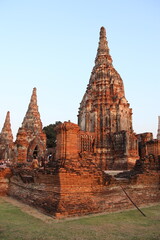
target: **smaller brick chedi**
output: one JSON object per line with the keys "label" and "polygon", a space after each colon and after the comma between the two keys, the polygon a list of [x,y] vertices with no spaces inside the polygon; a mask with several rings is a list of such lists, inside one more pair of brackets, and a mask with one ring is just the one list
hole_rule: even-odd
{"label": "smaller brick chedi", "polygon": [[5,120],[0,136],[0,159],[6,160],[14,158],[13,157],[14,145],[13,141],[13,137],[11,128],[10,117],[10,113],[8,110]]}
{"label": "smaller brick chedi", "polygon": [[78,124],[83,131],[95,133],[95,162],[103,169],[127,169],[134,165],[135,161],[138,157],[137,139],[132,127],[132,110],[125,97],[123,82],[120,76],[113,66],[112,63],[112,59],[109,52],[108,43],[106,37],[106,31],[104,27],[101,27],[99,44],[95,61],[95,65],[93,68],[87,89],[80,104],[78,116]]}
{"label": "smaller brick chedi", "polygon": [[40,115],[38,109],[37,101],[36,88],[34,88],[28,108],[28,109],[25,116],[21,126],[18,131],[15,143],[15,148],[16,155],[15,157],[17,161],[23,162],[28,161],[32,161],[34,157],[39,159],[39,160],[45,156],[46,146],[46,136],[44,132],[42,130],[42,123],[40,117]]}

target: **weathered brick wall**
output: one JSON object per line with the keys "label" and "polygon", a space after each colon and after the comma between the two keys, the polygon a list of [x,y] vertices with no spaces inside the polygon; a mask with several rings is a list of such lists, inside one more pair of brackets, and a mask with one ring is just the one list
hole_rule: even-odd
{"label": "weathered brick wall", "polygon": [[116,180],[116,179],[110,176],[105,177],[98,173],[96,174],[90,173],[84,169],[84,172],[68,172],[63,167],[55,174],[34,173],[33,177],[34,179],[34,183],[24,183],[18,175],[14,175],[11,179],[9,190],[9,195],[17,198],[42,210],[47,213],[59,218],[70,216],[74,216],[94,213],[115,211],[134,207],[122,190],[121,185],[125,189],[134,202],[139,206],[150,203],[159,202],[160,200],[160,173],[153,171],[149,173],[140,174],[130,178]]}
{"label": "weathered brick wall", "polygon": [[155,141],[147,142],[146,144],[147,154],[150,155],[151,154],[155,156],[156,157],[160,156],[160,140],[153,140]]}
{"label": "weathered brick wall", "polygon": [[[126,196],[121,187],[122,185],[134,202],[139,206],[145,204],[152,203],[160,201],[160,193],[159,189],[160,183],[160,175],[156,173],[151,174],[143,174],[138,176],[132,180],[120,181],[113,180],[113,182],[108,182],[104,185],[92,177],[87,176],[83,176],[83,178],[79,176],[61,176],[61,195],[56,215],[56,217],[62,217],[70,215],[81,215],[102,212],[110,212],[119,210],[124,209],[132,208],[134,206],[132,204]],[[67,178],[67,181],[64,179]]]}
{"label": "weathered brick wall", "polygon": [[56,153],[56,157],[55,157],[57,160],[62,159],[76,159],[76,160],[80,158],[89,158],[91,154],[92,155],[92,159],[94,159],[94,155],[93,157],[95,146],[95,141],[94,143],[95,138],[95,134],[90,132],[88,132],[80,131],[80,127],[76,124],[69,122],[65,122],[63,123],[58,125],[56,129],[57,133],[57,140]]}
{"label": "weathered brick wall", "polygon": [[9,168],[4,168],[6,169],[0,169],[0,196],[5,196],[7,194],[9,183],[9,177],[11,176],[11,172]]}
{"label": "weathered brick wall", "polygon": [[152,155],[151,154],[155,156],[156,158],[159,154],[160,156],[160,141],[156,139],[153,139],[153,134],[148,132],[140,134],[137,134],[137,136],[139,144],[139,153],[141,158],[143,158],[148,155]]}
{"label": "weathered brick wall", "polygon": [[57,175],[36,173],[32,171],[28,172],[27,174],[22,172],[21,177],[20,175],[16,173],[10,180],[9,188],[8,191],[8,195],[13,197],[37,208],[43,211],[52,215],[54,215],[57,210],[58,202],[59,204],[60,193],[60,189],[59,176]]}

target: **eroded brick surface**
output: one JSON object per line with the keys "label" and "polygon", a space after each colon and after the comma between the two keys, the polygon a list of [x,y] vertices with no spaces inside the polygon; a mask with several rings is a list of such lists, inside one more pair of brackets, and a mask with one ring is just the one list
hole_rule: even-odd
{"label": "eroded brick surface", "polygon": [[0,136],[0,160],[4,160],[13,159],[14,155],[14,148],[13,137],[11,128],[10,117],[10,113],[8,110],[6,117],[2,130]]}
{"label": "eroded brick surface", "polygon": [[[33,169],[26,164],[19,164],[12,166],[12,173],[9,184],[6,188],[0,185],[0,191],[4,193],[7,191],[9,195],[18,199],[58,218],[102,212],[110,212],[134,207],[123,191],[123,188],[135,203],[139,206],[150,203],[159,202],[160,198],[160,187],[159,140],[153,140],[152,134],[148,133],[137,135],[133,132],[132,125],[132,111],[125,97],[123,82],[120,76],[114,68],[112,64],[112,59],[109,52],[105,29],[102,27],[100,33],[100,40],[94,67],[91,76],[88,87],[80,105],[78,120],[78,125],[69,121],[58,125],[56,129],[57,133],[57,143],[55,159],[51,166],[40,167]],[[18,131],[17,138],[15,143],[16,161],[21,162],[32,161],[34,154],[39,158],[44,157],[46,138],[42,130],[42,125],[37,104],[36,89],[34,89],[29,106],[21,127]],[[2,182],[6,178],[5,171],[0,178]],[[138,142],[139,142],[140,159],[138,155]],[[116,172],[113,170],[124,170]]]}
{"label": "eroded brick surface", "polygon": [[109,52],[108,43],[106,39],[106,32],[103,26],[100,31],[100,39],[94,66],[91,75],[88,86],[80,105],[78,117],[78,124],[83,131],[91,132],[95,132],[95,148],[96,162],[104,169],[126,169],[132,167],[138,157],[138,150],[137,139],[132,128],[132,110],[125,96],[123,81],[118,73],[112,65],[112,59]]}
{"label": "eroded brick surface", "polygon": [[[159,188],[160,174],[159,172],[152,171],[148,172],[144,172],[140,174],[136,173],[135,175],[127,173],[121,177],[114,177],[110,175],[102,173],[101,171],[94,172],[95,166],[90,165],[90,169],[94,169],[91,171],[87,171],[88,163],[86,167],[79,165],[76,170],[70,168],[64,167],[59,168],[59,170],[48,173],[37,172],[21,170],[16,170],[13,177],[11,179],[9,190],[9,194],[17,198],[58,218],[102,212],[110,212],[133,207],[132,203],[129,200],[124,193],[121,187],[123,187],[135,203],[139,206],[150,203],[159,202],[160,196]],[[32,182],[27,182],[26,178],[32,178]]]}
{"label": "eroded brick surface", "polygon": [[11,170],[9,168],[5,168],[5,169],[0,168],[0,196],[5,196],[7,194],[9,182],[9,178],[11,177]]}
{"label": "eroded brick surface", "polygon": [[15,157],[16,161],[21,162],[32,161],[34,157],[36,157],[40,160],[41,158],[45,156],[46,146],[46,136],[44,132],[42,130],[42,123],[40,117],[40,115],[38,109],[37,101],[36,88],[34,88],[33,91],[28,109],[25,116],[21,127],[18,131],[17,136],[15,143],[15,153],[16,151]]}

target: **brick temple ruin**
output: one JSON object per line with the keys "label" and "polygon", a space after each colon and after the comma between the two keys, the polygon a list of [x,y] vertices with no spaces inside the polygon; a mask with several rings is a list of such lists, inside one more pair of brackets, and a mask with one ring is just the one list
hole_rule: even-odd
{"label": "brick temple ruin", "polygon": [[[0,159],[5,160],[10,160],[11,166],[0,171],[0,194],[7,194],[35,207],[57,218],[103,212],[115,211],[122,209],[131,208],[132,204],[121,189],[124,188],[135,203],[139,205],[160,202],[160,118],[157,139],[153,139],[152,133],[135,134],[132,125],[132,110],[125,96],[123,81],[113,66],[106,37],[106,31],[103,26],[100,30],[100,39],[94,66],[91,75],[86,91],[80,104],[78,115],[78,124],[72,123],[70,121],[58,124],[56,128],[57,136],[57,142],[55,158],[50,165],[39,165],[46,159],[46,136],[42,129],[42,124],[38,110],[36,88],[33,91],[27,112],[17,134],[16,141],[13,142],[10,120],[10,113],[8,112],[6,118],[0,137]],[[36,158],[39,166],[34,169],[31,165]]]}
{"label": "brick temple ruin", "polygon": [[108,169],[128,169],[128,167],[133,167],[138,156],[138,150],[137,139],[132,127],[132,111],[125,97],[123,82],[120,76],[113,66],[112,63],[112,59],[109,52],[108,44],[106,38],[106,32],[104,27],[102,27],[100,33],[100,39],[94,66],[91,75],[88,86],[80,105],[78,119],[78,123],[82,131],[95,132],[95,151],[94,151],[96,162],[103,170]]}

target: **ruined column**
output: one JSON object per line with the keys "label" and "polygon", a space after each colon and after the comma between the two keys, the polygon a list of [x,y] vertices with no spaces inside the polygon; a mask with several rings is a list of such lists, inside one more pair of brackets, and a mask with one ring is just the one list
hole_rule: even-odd
{"label": "ruined column", "polygon": [[157,139],[160,140],[160,116],[158,116],[158,128],[157,135]]}
{"label": "ruined column", "polygon": [[56,128],[57,136],[57,141],[56,154],[56,158],[57,160],[70,159],[78,159],[79,157],[78,152],[79,154],[79,144],[78,139],[79,141],[78,134],[80,130],[80,129],[78,125],[70,122],[64,122],[63,124],[59,124]]}

